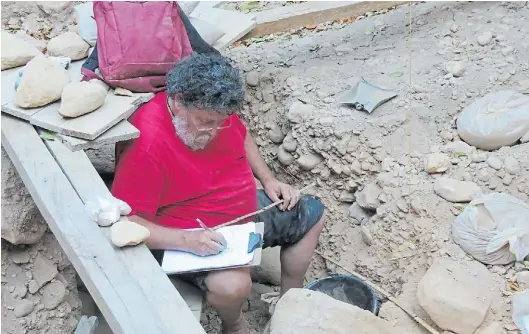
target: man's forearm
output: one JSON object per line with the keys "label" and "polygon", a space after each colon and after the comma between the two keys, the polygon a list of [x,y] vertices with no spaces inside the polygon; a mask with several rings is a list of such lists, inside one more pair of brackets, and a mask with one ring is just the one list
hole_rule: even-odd
{"label": "man's forearm", "polygon": [[260,152],[255,141],[252,136],[248,133],[245,140],[245,147],[248,161],[256,178],[262,183],[275,178],[273,174],[262,157]]}
{"label": "man's forearm", "polygon": [[129,219],[147,228],[150,232],[150,236],[145,242],[148,247],[152,249],[177,250],[188,251],[188,247],[186,237],[186,231],[174,228],[168,228],[151,222],[145,219],[135,215],[128,218]]}

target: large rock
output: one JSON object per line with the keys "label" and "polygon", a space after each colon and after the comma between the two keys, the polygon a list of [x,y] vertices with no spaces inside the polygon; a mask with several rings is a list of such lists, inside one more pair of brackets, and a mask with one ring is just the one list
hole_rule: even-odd
{"label": "large rock", "polygon": [[71,58],[73,60],[79,60],[87,57],[90,46],[87,42],[83,40],[80,36],[73,32],[67,32],[51,39],[48,43],[47,47],[47,51],[48,55],[53,56],[62,56]]}
{"label": "large rock", "polygon": [[101,85],[96,83],[84,81],[85,82],[77,82],[69,83],[64,89],[61,96],[61,101],[58,112],[61,116],[71,118],[78,117],[96,110],[104,103],[107,92],[105,88]]}
{"label": "large rock", "polygon": [[480,187],[476,183],[468,181],[460,181],[446,177],[441,177],[436,180],[434,184],[434,192],[441,197],[446,200],[450,202],[460,203],[463,202],[469,202],[473,200],[475,196],[481,192]]}
{"label": "large rock", "polygon": [[295,157],[285,150],[284,145],[280,145],[278,149],[278,159],[280,163],[286,166],[290,165],[295,159]]}
{"label": "large rock", "polygon": [[441,328],[459,334],[472,334],[482,323],[492,302],[490,286],[494,284],[490,272],[481,264],[477,262],[472,262],[472,268],[466,268],[454,261],[446,259],[436,259],[419,283],[417,293],[417,297],[420,305],[434,322]]}
{"label": "large rock", "polygon": [[446,171],[451,165],[450,159],[448,155],[441,153],[432,153],[427,156],[425,162],[425,168],[428,173],[441,173]]}
{"label": "large rock", "polygon": [[305,120],[312,115],[314,108],[315,107],[309,104],[305,104],[299,101],[295,101],[290,107],[288,112],[287,115],[288,120],[293,123],[301,123]]}
{"label": "large rock", "polygon": [[281,247],[275,247],[271,248],[265,248],[262,252],[261,262],[259,266],[255,266],[251,267],[251,274],[252,280],[256,282],[275,285],[279,286],[281,282],[281,274],[280,251]]}
{"label": "large rock", "polygon": [[39,241],[45,233],[47,226],[37,207],[12,163],[2,147],[1,154],[2,186],[1,205],[2,209],[1,214],[2,221],[1,226],[1,237],[13,244],[33,244]]}
{"label": "large rock", "polygon": [[43,106],[60,99],[63,89],[70,81],[68,73],[58,62],[47,58],[40,54],[27,63],[19,86],[15,94],[14,103],[23,108],[31,108]]}
{"label": "large rock", "polygon": [[319,154],[313,153],[309,153],[298,157],[297,162],[300,168],[306,171],[309,171],[313,169],[320,163],[324,160],[323,159]]}
{"label": "large rock", "polygon": [[362,191],[356,193],[356,200],[359,205],[363,208],[369,210],[376,210],[380,205],[380,201],[378,198],[382,192],[382,188],[381,188],[374,182],[366,185]]}
{"label": "large rock", "polygon": [[35,46],[24,40],[14,35],[2,30],[1,35],[1,70],[3,70],[20,66],[27,64],[28,62],[36,56],[43,54]]}
{"label": "large rock", "polygon": [[120,220],[111,226],[110,231],[111,236],[111,240],[114,245],[118,247],[130,246],[134,246],[139,244],[148,239],[150,235],[150,231],[145,227],[132,221],[124,220]]}
{"label": "large rock", "polygon": [[370,312],[359,308],[353,305],[342,302],[335,299],[322,293],[305,289],[291,289],[277,302],[274,313],[271,319],[270,333],[273,334],[347,334],[351,333],[358,334],[396,334],[400,332],[395,329],[387,322],[377,317]]}
{"label": "large rock", "polygon": [[27,42],[38,49],[43,54],[46,50],[47,45],[47,41],[45,40],[38,40],[27,34],[24,31],[20,30],[14,35],[19,38]]}

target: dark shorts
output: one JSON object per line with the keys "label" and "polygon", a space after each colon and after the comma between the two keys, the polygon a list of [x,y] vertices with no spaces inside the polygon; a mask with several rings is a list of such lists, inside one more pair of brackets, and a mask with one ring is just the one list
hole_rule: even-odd
{"label": "dark shorts", "polygon": [[[321,218],[324,212],[324,207],[321,201],[317,197],[310,195],[302,195],[300,199],[294,208],[288,211],[282,211],[275,207],[257,215],[255,222],[264,222],[264,243],[263,248],[279,246],[288,246],[296,243],[302,239],[305,235]],[[205,282],[208,272],[200,272],[198,273],[181,274],[176,276],[195,285],[204,291],[208,290]],[[263,190],[258,190],[257,195],[259,209],[273,203]],[[163,251],[153,250],[153,254],[160,264],[163,257]]]}

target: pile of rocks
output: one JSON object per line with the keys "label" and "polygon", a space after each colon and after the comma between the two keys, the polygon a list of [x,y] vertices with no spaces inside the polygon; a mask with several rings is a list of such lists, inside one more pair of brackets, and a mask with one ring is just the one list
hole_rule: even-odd
{"label": "pile of rocks", "polygon": [[70,333],[75,330],[82,306],[78,294],[76,272],[53,235],[48,231],[44,220],[4,150],[2,149],[2,283],[2,331],[13,333],[45,332],[56,333]]}

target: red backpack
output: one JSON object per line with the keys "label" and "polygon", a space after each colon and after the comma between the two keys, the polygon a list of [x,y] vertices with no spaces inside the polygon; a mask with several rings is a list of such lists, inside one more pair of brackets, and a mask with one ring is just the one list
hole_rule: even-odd
{"label": "red backpack", "polygon": [[[85,80],[96,78],[101,79],[112,87],[120,87],[136,92],[158,92],[165,89],[165,75],[171,70],[175,63],[192,53],[190,42],[180,15],[181,9],[175,1],[163,2],[117,2],[95,1],[93,7],[94,16],[97,26],[97,44],[92,54],[83,66],[82,71]],[[102,77],[97,76],[95,69],[99,67]]]}

